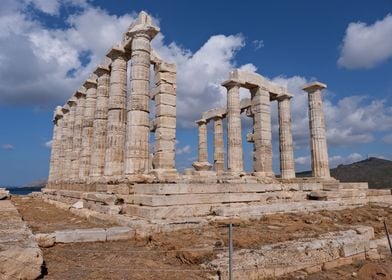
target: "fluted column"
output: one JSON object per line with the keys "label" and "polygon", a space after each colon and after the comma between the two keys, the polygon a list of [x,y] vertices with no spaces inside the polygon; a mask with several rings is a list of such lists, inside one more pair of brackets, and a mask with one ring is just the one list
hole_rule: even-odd
{"label": "fluted column", "polygon": [[107,134],[108,112],[109,84],[109,75],[110,71],[108,66],[103,65],[99,65],[95,72],[94,72],[97,76],[97,96],[96,107],[93,124],[93,139],[90,172],[90,177],[99,177],[103,176],[104,172],[105,162],[106,142]]}
{"label": "fluted column", "polygon": [[223,130],[223,125],[222,116],[216,116],[214,119],[214,169],[217,174],[220,174],[224,172],[224,151]]}
{"label": "fluted column", "polygon": [[77,99],[76,111],[74,123],[73,134],[73,143],[71,169],[71,178],[74,180],[79,180],[79,173],[81,158],[82,136],[83,123],[85,107],[86,95],[86,90],[84,86],[81,86],[75,95]]}
{"label": "fluted column", "polygon": [[85,82],[84,86],[86,89],[86,96],[84,116],[83,123],[82,135],[81,156],[79,175],[80,179],[85,180],[89,177],[89,173],[91,161],[93,134],[93,122],[95,113],[97,93],[97,88],[96,77],[92,76]]}
{"label": "fluted column", "polygon": [[253,122],[254,155],[254,160],[253,165],[255,174],[259,174],[261,176],[265,176],[270,177],[274,176],[272,165],[272,143],[271,120],[270,97],[269,92],[259,87],[251,90],[252,99],[251,101],[251,105],[253,116]]}
{"label": "fluted column", "polygon": [[278,107],[279,129],[279,137],[280,159],[280,163],[281,179],[290,179],[295,178],[295,166],[294,162],[293,141],[291,127],[291,120],[290,99],[291,97],[286,96],[278,99]]}
{"label": "fluted column", "polygon": [[132,37],[131,46],[131,93],[128,99],[127,110],[127,121],[126,138],[125,175],[135,175],[149,172],[149,141],[150,129],[149,114],[150,110],[149,106],[150,98],[150,67],[151,63],[150,58],[150,53],[151,49],[150,42],[160,30],[151,24],[151,17],[142,11],[136,21],[127,32],[127,36]]}
{"label": "fluted column", "polygon": [[228,167],[227,165],[228,172],[243,172],[243,158],[242,135],[241,117],[240,100],[239,92],[240,86],[237,82],[229,81],[223,84],[227,89],[227,148],[228,154],[227,152]]}
{"label": "fluted column", "polygon": [[67,124],[68,125],[67,132],[65,147],[65,153],[63,169],[64,175],[64,179],[68,182],[70,182],[72,178],[71,177],[71,167],[73,143],[73,133],[74,125],[76,110],[76,99],[73,95],[72,97],[67,103],[69,107],[69,111],[68,115]]}
{"label": "fluted column", "polygon": [[326,136],[325,125],[322,101],[321,90],[327,87],[326,85],[319,82],[315,82],[307,85],[302,89],[308,93],[309,119],[311,150],[312,174],[313,177],[329,178],[330,176],[328,154]]}
{"label": "fluted column", "polygon": [[51,149],[50,165],[49,172],[48,183],[51,184],[57,180],[58,179],[59,157],[60,148],[61,142],[61,123],[60,119],[62,119],[62,115],[61,106],[57,106],[54,113],[53,124],[54,122]]}
{"label": "fluted column", "polygon": [[59,156],[59,168],[58,172],[59,176],[58,177],[60,182],[64,182],[66,178],[65,170],[64,166],[65,166],[66,151],[67,143],[68,129],[69,109],[69,105],[67,104],[61,108],[63,114],[62,123],[61,136],[61,140]]}
{"label": "fluted column", "polygon": [[126,114],[125,110],[126,106],[127,78],[127,57],[123,48],[121,47],[113,47],[107,56],[112,59],[109,86],[107,135],[105,159],[104,175],[110,177],[123,175],[124,167],[125,133],[126,125]]}
{"label": "fluted column", "polygon": [[207,120],[203,119],[201,119],[195,122],[198,126],[198,161],[197,161],[192,164],[196,171],[207,171],[211,170],[212,166],[208,161],[207,131]]}

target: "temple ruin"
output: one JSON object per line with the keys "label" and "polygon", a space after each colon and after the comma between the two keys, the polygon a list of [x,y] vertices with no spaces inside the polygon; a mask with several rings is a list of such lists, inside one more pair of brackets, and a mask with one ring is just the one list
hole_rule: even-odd
{"label": "temple ruin", "polygon": [[[258,74],[240,70],[231,71],[227,80],[221,84],[227,89],[227,106],[203,112],[197,122],[199,135],[198,160],[182,174],[177,171],[175,165],[176,119],[176,65],[162,60],[151,47],[151,42],[159,31],[148,14],[141,12],[135,22],[130,26],[120,42],[111,48],[102,62],[65,104],[56,108],[54,116],[54,126],[49,178],[43,197],[71,204],[82,200],[85,208],[101,213],[148,220],[159,219],[167,220],[185,218],[184,225],[188,222],[197,225],[212,216],[235,217],[259,217],[264,213],[293,212],[308,209],[338,209],[363,205],[370,201],[382,201],[386,197],[384,191],[368,190],[367,183],[341,183],[330,176],[321,91],[327,86],[319,82],[312,83],[302,88],[308,95],[312,177],[296,178],[295,171],[290,102],[293,97],[286,88],[277,85]],[[278,103],[280,176],[275,176],[272,164],[271,101]],[[253,120],[252,132],[247,135],[247,141],[253,143],[253,171],[248,173],[244,169],[241,115],[242,111]],[[214,122],[213,163],[208,162],[207,127],[208,122]],[[248,89],[251,98],[240,100],[240,88]],[[227,127],[227,150],[224,145],[224,127]],[[131,79],[127,80],[127,68],[130,60]],[[154,68],[154,77],[150,76],[150,67]],[[131,91],[127,95],[128,83]],[[151,103],[155,106],[153,111],[150,107]],[[150,142],[152,132],[154,141]]]}

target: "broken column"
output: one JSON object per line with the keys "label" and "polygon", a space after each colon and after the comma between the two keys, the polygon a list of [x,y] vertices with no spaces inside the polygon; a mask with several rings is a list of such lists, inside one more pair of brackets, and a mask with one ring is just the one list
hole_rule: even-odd
{"label": "broken column", "polygon": [[278,99],[278,107],[279,129],[279,141],[280,159],[280,163],[281,179],[290,179],[295,178],[295,169],[293,147],[293,141],[291,127],[291,117],[290,102],[291,96],[283,96]]}
{"label": "broken column", "polygon": [[111,67],[109,87],[108,108],[108,114],[107,133],[105,158],[104,175],[111,178],[120,176],[124,174],[124,157],[125,141],[126,119],[126,103],[127,81],[127,64],[128,58],[122,46],[116,46],[111,49],[107,55],[112,60]]}
{"label": "broken column", "polygon": [[327,86],[319,82],[314,82],[307,85],[302,89],[308,93],[309,122],[310,131],[311,149],[312,175],[313,177],[330,178],[329,164],[327,146],[325,126],[324,115],[323,111],[321,91]]}
{"label": "broken column", "polygon": [[109,75],[110,71],[109,67],[110,61],[98,66],[94,73],[97,75],[97,96],[95,112],[93,124],[93,135],[92,148],[90,170],[90,177],[102,177],[104,173],[107,132],[108,115],[109,81]]}
{"label": "broken column", "polygon": [[177,178],[177,172],[175,168],[175,153],[176,131],[176,68],[175,64],[172,64],[161,61],[154,64],[155,80],[155,87],[152,92],[152,98],[155,102],[155,117],[154,121],[155,143],[153,159],[153,167],[152,174],[162,181],[169,181]]}
{"label": "broken column", "polygon": [[144,12],[141,12],[136,21],[132,24],[127,32],[127,36],[132,39],[130,41],[131,46],[126,43],[126,48],[131,50],[131,93],[128,100],[127,107],[127,121],[126,138],[125,173],[130,180],[137,180],[142,177],[136,176],[149,172],[149,145],[150,123],[149,119],[150,85],[150,42],[155,36],[159,32],[159,28],[152,25],[152,20],[150,16]]}
{"label": "broken column", "polygon": [[61,106],[57,106],[54,112],[53,125],[54,123],[53,130],[53,134],[51,147],[51,151],[50,164],[48,182],[49,184],[53,183],[58,179],[59,159],[59,154],[61,146],[61,120],[63,116],[61,110]]}
{"label": "broken column", "polygon": [[75,94],[77,104],[73,132],[73,144],[71,164],[71,178],[75,181],[79,181],[79,171],[81,156],[82,132],[85,107],[86,94],[86,90],[83,85]]}
{"label": "broken column", "polygon": [[83,84],[86,89],[86,96],[84,116],[83,123],[82,135],[81,156],[80,167],[79,172],[79,176],[81,180],[87,180],[89,176],[89,172],[90,168],[93,136],[93,123],[96,105],[97,91],[96,75],[93,75]]}
{"label": "broken column", "polygon": [[269,93],[265,88],[258,87],[251,90],[251,110],[253,114],[253,129],[254,151],[254,158],[253,167],[255,175],[262,177],[273,177],[274,175],[272,164],[272,143],[271,120],[270,97]]}
{"label": "broken column", "polygon": [[217,174],[222,174],[224,171],[224,151],[223,130],[223,117],[221,114],[220,116],[216,116],[213,118],[214,122],[214,169]]}
{"label": "broken column", "polygon": [[230,173],[236,173],[243,172],[243,155],[242,138],[241,119],[240,98],[239,94],[240,84],[233,81],[228,81],[221,85],[227,88],[227,154],[227,159],[228,163],[227,170]]}
{"label": "broken column", "polygon": [[207,136],[207,122],[205,119],[201,119],[195,122],[198,124],[198,140],[199,138],[198,147],[198,161],[193,163],[192,165],[196,170],[197,171],[207,171],[211,170],[212,166],[208,161],[208,157]]}

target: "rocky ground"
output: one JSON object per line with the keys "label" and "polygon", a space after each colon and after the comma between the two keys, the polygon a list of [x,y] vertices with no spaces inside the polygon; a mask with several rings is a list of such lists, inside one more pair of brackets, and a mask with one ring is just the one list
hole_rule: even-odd
{"label": "rocky ground", "polygon": [[[215,258],[217,253],[227,250],[228,233],[227,222],[213,221],[206,227],[196,230],[182,230],[177,232],[156,234],[147,238],[113,242],[97,243],[58,244],[50,248],[43,249],[46,271],[45,279],[205,279],[209,273],[201,270],[199,265]],[[373,206],[366,206],[361,208],[332,212],[324,211],[307,214],[283,214],[267,216],[259,220],[249,221],[231,221],[234,225],[233,234],[234,248],[256,248],[262,245],[297,239],[304,237],[316,237],[322,233],[347,229],[356,225],[368,225],[374,227],[376,238],[384,237],[383,222],[385,218],[392,229],[392,209]],[[35,232],[51,232],[61,229],[111,226],[101,224],[97,225],[75,216],[66,211],[58,209],[36,198],[14,198],[13,200],[23,217]],[[392,262],[391,258],[379,261],[366,261],[316,274],[307,276],[307,279],[362,279],[392,279],[392,274],[389,267]]]}

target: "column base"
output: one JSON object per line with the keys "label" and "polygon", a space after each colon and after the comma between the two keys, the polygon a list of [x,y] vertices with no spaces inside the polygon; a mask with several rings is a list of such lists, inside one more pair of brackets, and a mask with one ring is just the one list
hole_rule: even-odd
{"label": "column base", "polygon": [[177,182],[180,178],[180,177],[176,169],[154,169],[150,171],[149,175],[151,175],[155,177],[155,179],[154,181],[162,183],[173,183]]}

